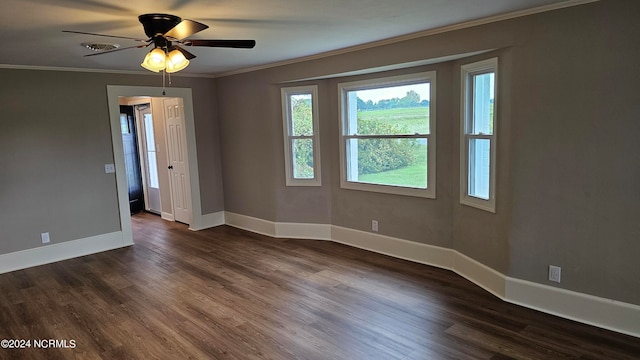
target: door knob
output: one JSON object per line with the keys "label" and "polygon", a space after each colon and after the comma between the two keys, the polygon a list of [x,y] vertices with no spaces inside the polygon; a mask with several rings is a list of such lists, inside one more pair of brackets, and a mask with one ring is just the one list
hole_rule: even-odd
{"label": "door knob", "polygon": [[173,167],[174,166],[170,165],[169,164],[168,169],[172,170],[170,169],[173,169]]}

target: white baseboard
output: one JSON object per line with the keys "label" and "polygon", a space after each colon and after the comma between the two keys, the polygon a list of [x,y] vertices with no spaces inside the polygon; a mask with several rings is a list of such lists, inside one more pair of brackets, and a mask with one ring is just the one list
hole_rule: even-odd
{"label": "white baseboard", "polygon": [[505,301],[554,315],[595,326],[640,338],[640,306],[546,285],[520,279],[507,277]]}
{"label": "white baseboard", "polygon": [[546,285],[509,277],[455,250],[353,229],[323,224],[278,223],[225,211],[226,224],[235,227],[273,237],[328,240],[411,261],[451,270],[505,301],[561,317],[618,332],[640,338],[640,306],[558,288]]}
{"label": "white baseboard", "polygon": [[253,217],[238,214],[230,212],[225,212],[225,220],[226,224],[234,227],[260,234],[265,235],[272,237],[276,237],[276,226],[274,222],[269,221]]}
{"label": "white baseboard", "polygon": [[189,230],[197,231],[218,226],[225,224],[225,212],[223,211],[214,213],[202,215],[200,219],[202,223],[198,224],[191,224]]}
{"label": "white baseboard", "polygon": [[132,245],[134,244],[123,240],[123,233],[120,231],[99,235],[81,239],[46,245],[39,247],[0,255],[0,273],[4,273],[27,268],[69,259],[123,247]]}
{"label": "white baseboard", "polygon": [[508,277],[501,273],[457,251],[455,251],[454,265],[452,270],[458,274],[499,298],[505,300],[505,290],[506,282]]}
{"label": "white baseboard", "polygon": [[406,260],[452,270],[454,252],[453,250],[430,245],[363,231],[337,226],[332,226],[331,239],[336,242]]}
{"label": "white baseboard", "polygon": [[238,228],[276,238],[314,239],[315,240],[331,240],[331,226],[324,224],[294,223],[277,223],[257,218],[225,211],[225,224]]}
{"label": "white baseboard", "polygon": [[175,218],[173,214],[172,213],[162,212],[161,213],[161,218],[168,221],[175,221]]}
{"label": "white baseboard", "polygon": [[330,225],[322,224],[312,224],[290,223],[275,223],[275,237],[280,238],[312,239],[317,240],[332,240],[332,228]]}

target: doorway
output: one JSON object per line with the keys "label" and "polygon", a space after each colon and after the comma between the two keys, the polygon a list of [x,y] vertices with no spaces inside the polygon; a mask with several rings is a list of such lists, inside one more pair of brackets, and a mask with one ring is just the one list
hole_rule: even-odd
{"label": "doorway", "polygon": [[[184,134],[185,144],[185,151],[184,155],[188,157],[189,163],[193,165],[186,169],[186,186],[183,193],[191,208],[190,218],[186,222],[192,230],[204,229],[202,216],[195,136],[195,125],[193,107],[193,99],[191,89],[185,88],[166,88],[166,97],[162,93],[163,89],[159,87],[120,86],[108,85],[107,89],[115,166],[116,170],[116,184],[121,221],[123,241],[127,243],[133,243],[131,228],[131,218],[129,208],[128,190],[125,172],[123,143],[120,128],[119,97],[150,97],[164,99],[171,97],[181,98],[183,106],[184,126],[182,130]],[[159,173],[164,170],[158,166]],[[156,154],[158,159],[164,156]]]}
{"label": "doorway", "polygon": [[139,212],[145,210],[145,199],[144,195],[139,146],[138,125],[139,121],[136,119],[133,106],[124,105],[120,105],[120,120],[123,143],[124,158],[128,192],[130,213],[134,214]]}
{"label": "doorway", "polygon": [[[134,151],[128,143],[127,135],[130,131],[127,126],[122,125],[123,141],[125,156],[126,178],[130,189],[133,182],[138,182],[141,189],[140,195],[144,201],[142,210],[156,214],[161,215],[162,211],[160,181],[159,183],[157,151],[160,147],[164,147],[164,132],[160,131],[156,135],[156,127],[161,129],[164,123],[161,109],[154,111],[152,105],[153,99],[149,97],[118,97],[121,113],[126,109],[134,114],[135,132],[135,159],[130,160],[130,156]],[[132,174],[139,169],[131,169],[129,164],[134,162],[139,163],[140,176]],[[134,201],[134,195],[130,190],[129,195],[130,201]],[[157,144],[156,139],[161,140]],[[165,184],[167,191],[169,187]]]}
{"label": "doorway", "polygon": [[[139,205],[132,209],[131,214],[144,210],[161,215],[162,219],[190,224],[191,216],[191,207],[189,193],[189,159],[186,146],[184,110],[183,99],[175,97],[160,98],[152,97],[120,97],[121,121],[129,117],[131,125],[123,124],[123,142],[125,154],[125,162],[130,202]],[[135,115],[131,121],[131,112]]]}

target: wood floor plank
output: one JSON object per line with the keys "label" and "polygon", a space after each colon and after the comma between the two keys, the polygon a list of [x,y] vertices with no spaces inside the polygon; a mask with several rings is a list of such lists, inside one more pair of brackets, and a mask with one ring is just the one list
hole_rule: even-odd
{"label": "wood floor plank", "polygon": [[467,280],[451,272],[325,241],[276,239],[226,226],[194,232],[182,224],[164,221],[155,215],[139,214],[132,218],[135,246],[0,275],[0,339],[75,339],[76,348],[22,349],[0,349],[0,359],[312,359],[332,360],[353,359],[467,359],[490,360],[527,359],[640,359],[640,339],[589,326],[503,302]]}

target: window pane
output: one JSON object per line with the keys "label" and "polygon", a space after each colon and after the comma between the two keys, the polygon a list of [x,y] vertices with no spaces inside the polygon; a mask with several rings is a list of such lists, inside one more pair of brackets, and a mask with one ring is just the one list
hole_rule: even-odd
{"label": "window pane", "polygon": [[494,86],[494,72],[475,75],[473,75],[473,114],[471,130],[471,134],[493,134],[493,122]]}
{"label": "window pane", "polygon": [[155,144],[154,131],[152,118],[151,114],[144,114],[145,133],[146,139],[147,150],[150,151],[156,151],[155,148]]}
{"label": "window pane", "polygon": [[374,89],[347,91],[348,114],[348,134],[369,135],[425,134],[429,134],[429,113],[430,83],[421,83],[408,85],[383,87]]}
{"label": "window pane", "polygon": [[313,139],[292,139],[293,165],[293,177],[296,179],[313,179],[314,177]]}
{"label": "window pane", "polygon": [[290,95],[290,110],[292,119],[291,128],[291,136],[309,136],[313,135],[313,116],[312,99],[311,94]]}
{"label": "window pane", "polygon": [[469,144],[468,195],[487,200],[489,199],[490,177],[490,148],[491,144],[489,139],[470,139]]}
{"label": "window pane", "polygon": [[347,181],[427,189],[427,138],[418,139],[347,139]]}
{"label": "window pane", "polygon": [[130,134],[129,123],[126,115],[122,115],[121,113],[120,117],[121,131],[122,134]]}
{"label": "window pane", "polygon": [[155,188],[159,188],[157,167],[156,154],[155,152],[147,152],[148,163],[149,185],[150,187]]}

